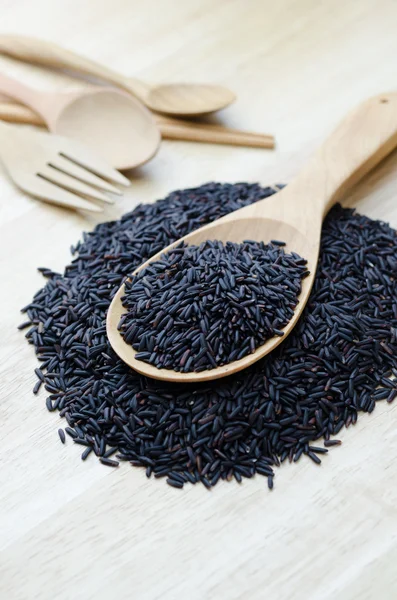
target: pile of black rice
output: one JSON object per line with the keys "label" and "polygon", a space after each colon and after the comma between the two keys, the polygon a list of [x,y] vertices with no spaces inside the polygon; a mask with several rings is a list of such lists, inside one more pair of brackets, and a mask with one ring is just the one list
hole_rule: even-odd
{"label": "pile of black rice", "polygon": [[121,318],[118,327],[125,342],[137,350],[135,358],[161,368],[185,372],[198,372],[215,368],[243,358],[274,336],[284,336],[283,329],[293,316],[301,289],[301,280],[308,275],[307,261],[294,252],[288,253],[284,250],[285,243],[274,240],[268,243],[247,240],[242,243],[229,242],[225,244],[218,240],[207,240],[198,246],[181,243],[126,281],[124,295],[121,299],[126,311]]}
{"label": "pile of black rice", "polygon": [[[377,400],[393,401],[397,394],[397,232],[387,225],[338,206],[331,211],[324,222],[319,267],[310,300],[294,332],[271,355],[244,372],[209,384],[193,385],[166,384],[142,377],[128,368],[113,352],[106,338],[105,317],[110,301],[125,277],[141,263],[168,244],[198,227],[241,207],[273,194],[275,190],[254,184],[227,184],[211,183],[197,188],[173,192],[168,197],[153,204],[141,205],[118,221],[100,224],[73,249],[76,257],[63,274],[40,268],[48,281],[24,310],[29,320],[20,327],[30,327],[26,335],[41,363],[34,392],[43,384],[48,393],[47,409],[58,410],[67,422],[66,433],[84,448],[83,459],[93,452],[107,465],[116,467],[121,459],[146,468],[147,476],[166,477],[169,484],[181,488],[185,482],[202,482],[207,488],[222,480],[250,478],[258,473],[267,477],[269,487],[273,486],[273,467],[286,460],[296,461],[304,454],[318,464],[327,447],[339,443],[331,437],[357,421],[359,411],[373,412]],[[317,439],[324,439],[324,446],[313,445]]]}

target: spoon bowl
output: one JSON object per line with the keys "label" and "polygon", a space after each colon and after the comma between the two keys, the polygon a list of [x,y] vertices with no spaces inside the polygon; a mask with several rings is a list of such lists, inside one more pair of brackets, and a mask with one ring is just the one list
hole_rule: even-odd
{"label": "spoon bowl", "polygon": [[107,316],[107,336],[113,348],[123,361],[139,372],[151,378],[183,383],[213,380],[235,373],[259,360],[279,345],[295,326],[308,300],[316,273],[320,242],[322,219],[331,207],[357,182],[397,146],[397,93],[375,97],[365,102],[349,114],[315,154],[307,165],[289,185],[271,198],[262,200],[253,205],[245,207],[191,233],[152,257],[135,271],[142,269],[178,243],[198,244],[206,240],[241,242],[248,239],[267,242],[273,239],[285,241],[288,252],[294,251],[307,260],[307,266],[310,272],[309,276],[303,280],[299,300],[292,318],[284,328],[284,336],[270,339],[252,353],[242,359],[207,371],[182,373],[171,370],[159,369],[145,362],[136,360],[134,350],[125,343],[118,329],[120,318],[124,311],[121,300],[124,294],[124,285],[119,289],[112,301]]}
{"label": "spoon bowl", "polygon": [[50,117],[49,126],[50,130],[56,133],[74,138],[96,149],[98,153],[112,165],[118,169],[123,170],[139,166],[150,160],[157,152],[160,142],[160,133],[157,127],[153,127],[153,123],[150,113],[140,110],[139,102],[129,95],[116,90],[101,88],[94,88],[83,93],[71,94],[54,114],[47,112]]}
{"label": "spoon bowl", "polygon": [[[273,239],[278,239],[286,241],[286,251],[294,251],[308,259],[308,268],[312,273],[302,281],[302,289],[301,298],[307,298],[314,280],[313,275],[318,254],[318,244],[314,244],[292,225],[281,221],[272,220],[262,216],[250,215],[248,210],[242,208],[240,212],[246,211],[247,215],[236,220],[225,217],[182,238],[155,255],[135,270],[134,274],[143,269],[152,262],[158,260],[163,253],[167,252],[182,241],[188,244],[198,245],[207,240],[231,241],[240,243],[247,239],[269,242]],[[269,339],[255,351],[255,355],[250,355],[214,369],[197,373],[193,372],[183,373],[168,369],[159,369],[154,366],[136,359],[137,351],[125,342],[118,329],[118,324],[122,315],[126,312],[121,300],[125,292],[123,284],[114,296],[107,315],[107,332],[108,338],[114,350],[123,361],[136,371],[152,378],[175,382],[201,382],[223,377],[246,368],[253,362],[252,357],[258,360],[276,348],[285,338],[292,329],[299,318],[304,306],[304,302],[300,301],[296,308],[292,319],[283,330],[285,336],[276,336]],[[269,205],[269,200],[264,201]]]}
{"label": "spoon bowl", "polygon": [[150,87],[144,98],[146,105],[153,110],[162,113],[177,116],[182,116],[189,117],[209,114],[225,108],[234,102],[237,97],[229,90],[219,85],[193,84],[166,84]]}

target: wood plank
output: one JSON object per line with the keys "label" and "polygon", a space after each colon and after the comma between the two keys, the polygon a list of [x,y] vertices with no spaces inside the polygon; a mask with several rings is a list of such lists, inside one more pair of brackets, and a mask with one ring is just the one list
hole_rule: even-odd
{"label": "wood plank", "polygon": [[[243,129],[274,132],[279,146],[273,151],[165,141],[156,159],[132,175],[133,184],[122,200],[100,217],[82,216],[36,202],[17,191],[0,170],[0,263],[2,286],[0,330],[0,414],[2,451],[0,458],[0,597],[9,600],[136,598],[140,600],[208,599],[259,600],[269,597],[278,600],[393,600],[397,594],[397,526],[396,503],[397,405],[378,404],[373,416],[362,415],[356,427],[340,433],[344,445],[330,452],[319,469],[308,461],[279,468],[271,494],[262,478],[217,486],[211,493],[196,485],[180,492],[125,465],[112,472],[90,458],[85,464],[79,459],[80,449],[70,443],[60,444],[57,434],[60,419],[45,410],[43,394],[33,397],[35,357],[16,327],[20,321],[19,308],[28,302],[44,280],[34,271],[38,265],[61,270],[69,259],[69,246],[100,220],[113,220],[142,201],[148,202],[164,196],[168,191],[209,181],[259,180],[264,184],[290,180],[313,148],[348,110],[368,96],[395,88],[395,73],[397,4],[392,0],[364,0],[320,2],[313,0],[187,0],[183,1],[91,0],[35,0],[4,0],[2,8],[2,32],[42,36],[150,81],[215,81],[235,90],[239,100],[215,120]],[[373,218],[388,220],[397,228],[397,157],[395,153],[345,200]],[[46,90],[75,86],[74,80],[0,58],[0,68]]]}

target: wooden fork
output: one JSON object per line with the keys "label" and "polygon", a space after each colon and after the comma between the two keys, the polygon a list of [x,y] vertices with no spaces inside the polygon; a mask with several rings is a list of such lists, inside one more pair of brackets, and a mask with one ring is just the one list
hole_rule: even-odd
{"label": "wooden fork", "polygon": [[111,203],[115,202],[107,193],[120,194],[119,189],[113,186],[109,181],[126,186],[130,184],[128,180],[82,144],[72,139],[29,128],[12,125],[0,122],[0,159],[9,175],[16,185],[29,194],[44,201],[75,209],[97,212],[103,211],[103,203]]}

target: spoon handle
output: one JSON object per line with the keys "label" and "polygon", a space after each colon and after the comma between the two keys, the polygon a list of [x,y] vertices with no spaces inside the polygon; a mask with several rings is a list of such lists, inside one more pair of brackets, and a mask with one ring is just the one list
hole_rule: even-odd
{"label": "spoon handle", "polygon": [[[295,211],[300,213],[302,218],[311,216],[323,218],[330,208],[341,199],[344,194],[359,181],[397,146],[397,93],[385,93],[365,101],[347,115],[314,155],[305,167],[285,190],[295,206]],[[303,209],[307,205],[307,212]],[[267,210],[265,204],[263,210]]]}
{"label": "spoon handle", "polygon": [[40,126],[45,126],[43,119],[36,113],[27,107],[22,105],[8,102],[4,102],[0,101],[0,119],[6,122],[35,125]]}
{"label": "spoon handle", "polygon": [[35,111],[46,122],[48,122],[46,109],[51,107],[54,103],[56,96],[51,94],[43,93],[33,89],[17,80],[3,73],[0,73],[0,92],[26,105]]}
{"label": "spoon handle", "polygon": [[140,81],[134,78],[127,78],[119,74],[107,67],[103,66],[92,60],[79,55],[54,43],[27,36],[11,35],[0,35],[0,53],[13,57],[25,62],[49,67],[57,69],[69,70],[101,79],[107,81],[125,89],[134,95],[145,104],[145,98],[150,88]]}

